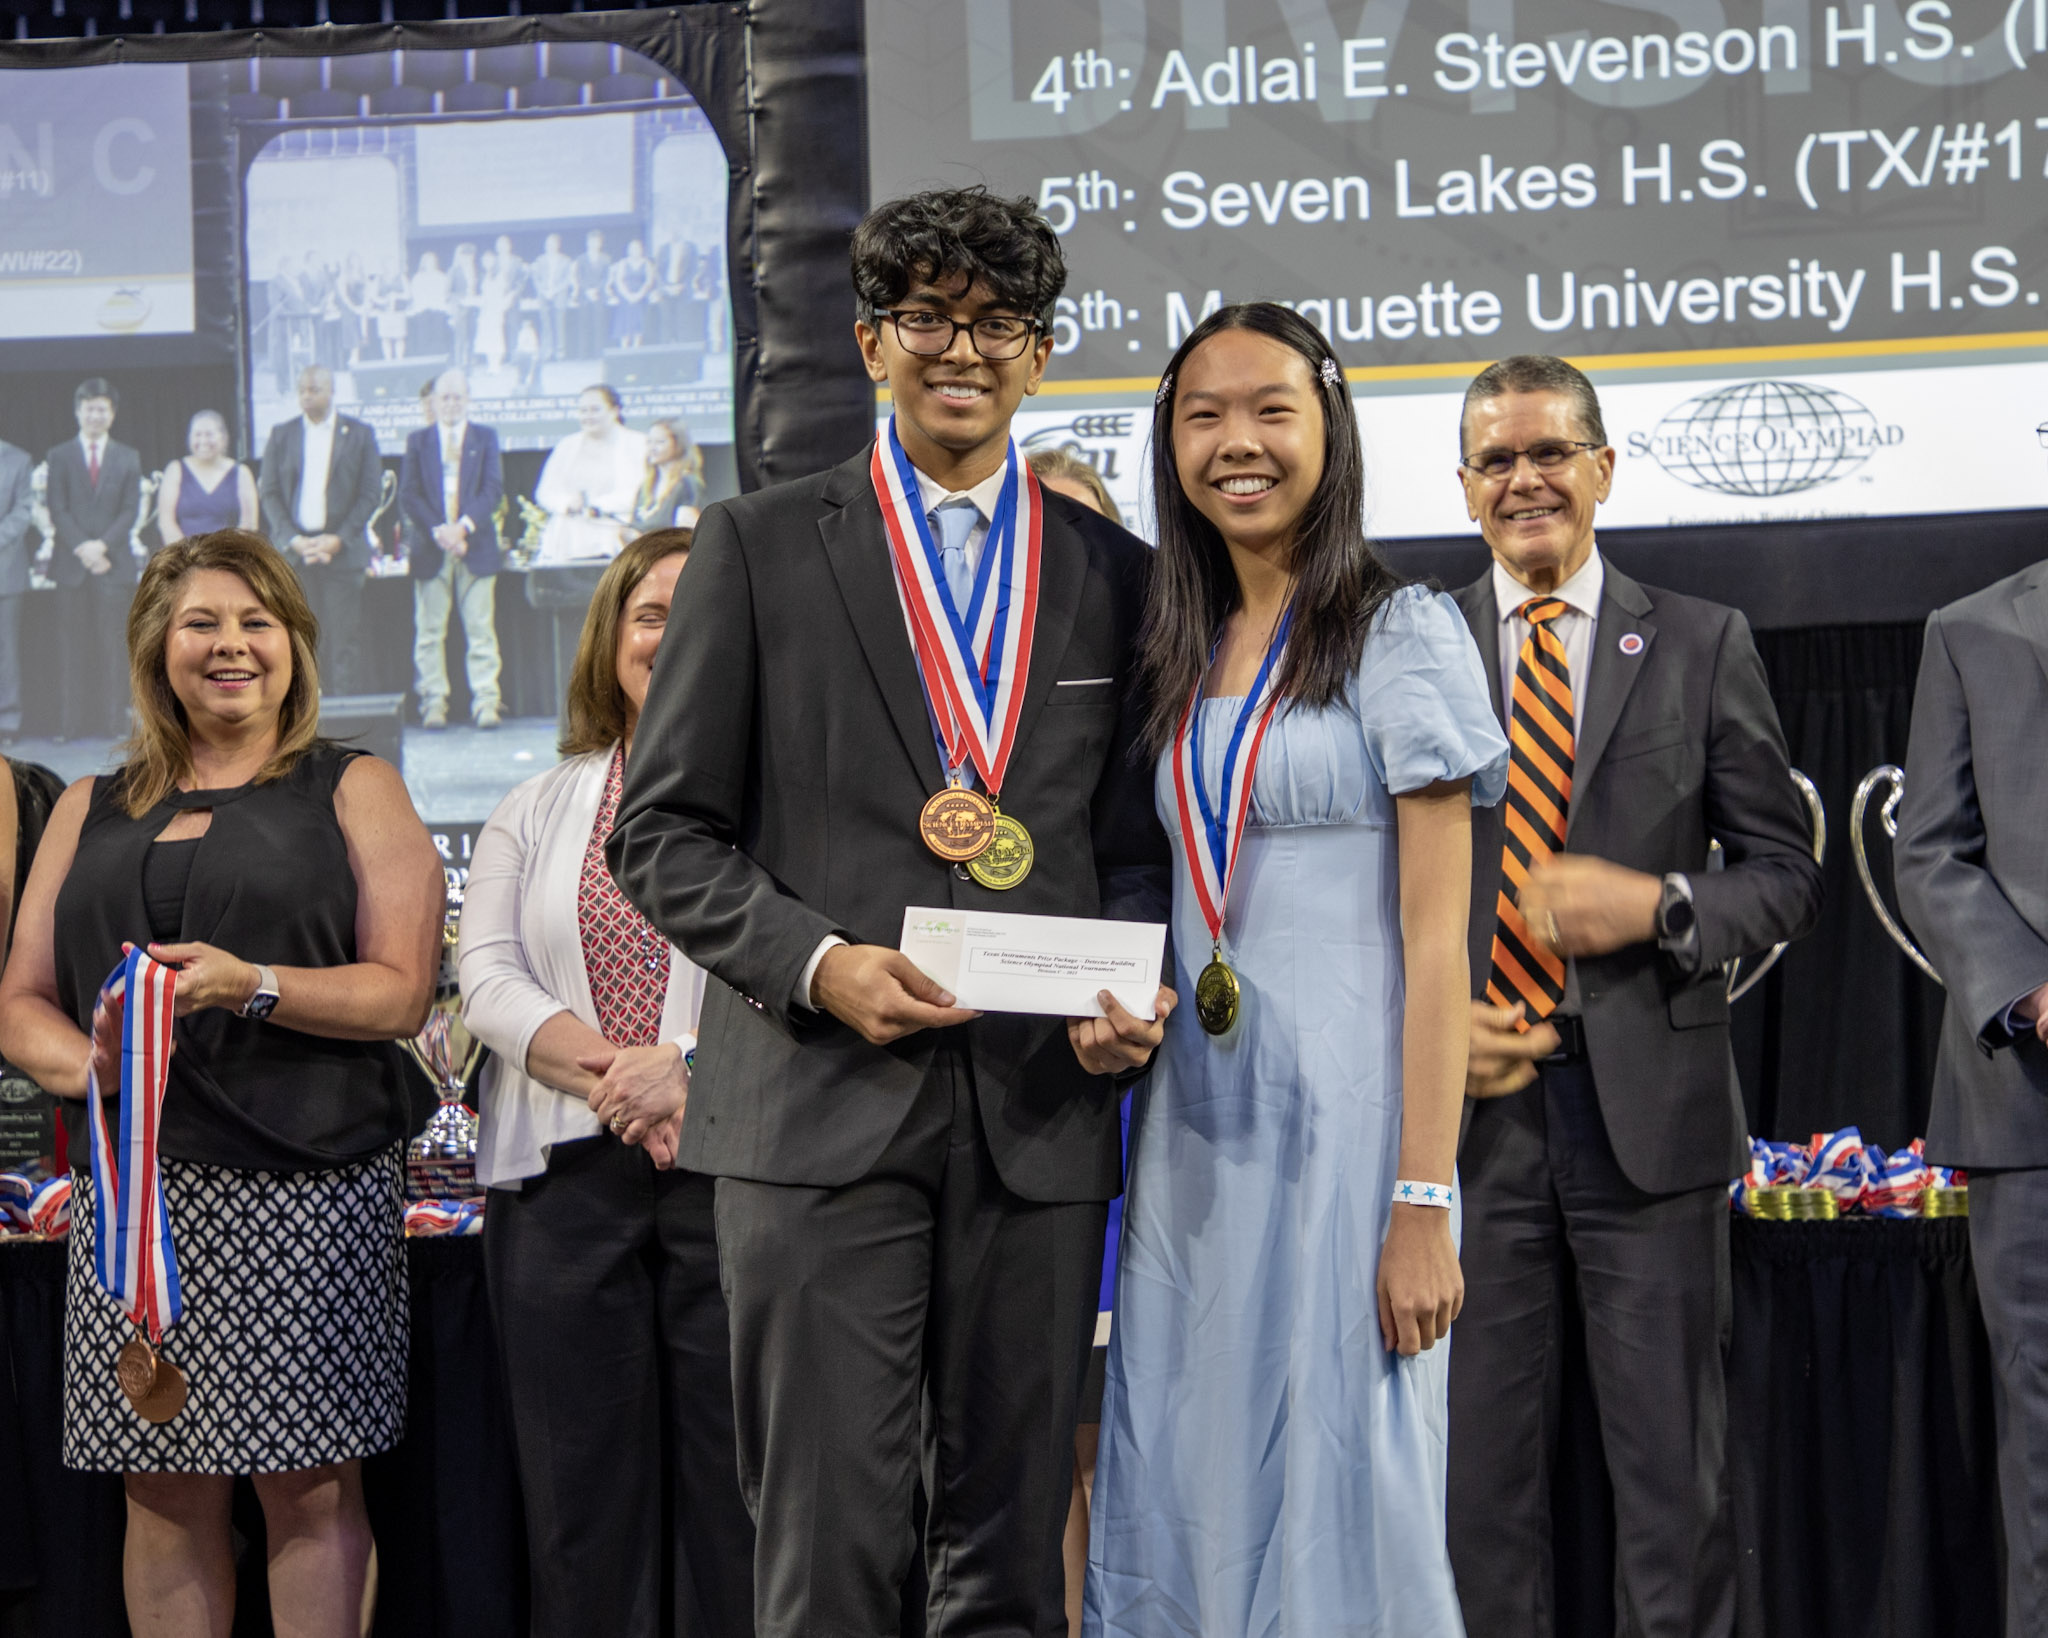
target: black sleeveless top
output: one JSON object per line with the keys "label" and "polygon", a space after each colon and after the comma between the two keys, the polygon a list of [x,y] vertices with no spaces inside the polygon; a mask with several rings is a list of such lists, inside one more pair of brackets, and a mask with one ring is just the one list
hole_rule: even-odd
{"label": "black sleeveless top", "polygon": [[[200,941],[272,967],[325,967],[354,963],[357,891],[332,797],[353,752],[321,741],[280,780],[219,791],[177,792],[138,819],[130,819],[115,792],[116,775],[96,779],[73,863],[57,898],[55,952],[60,1004],[87,1031],[99,988],[121,960],[121,943]],[[177,1019],[160,1147],[168,1158],[251,1170],[294,1171],[331,1169],[363,1160],[404,1136],[406,1107],[401,1050],[396,1044],[337,1040],[210,1008]],[[190,855],[181,922],[166,939],[152,925],[168,906],[148,903],[146,884],[162,895],[164,858],[149,869],[153,841],[178,811],[206,808],[214,814],[205,835],[179,850]],[[85,1170],[89,1143],[84,1101],[62,1100],[74,1168]]]}

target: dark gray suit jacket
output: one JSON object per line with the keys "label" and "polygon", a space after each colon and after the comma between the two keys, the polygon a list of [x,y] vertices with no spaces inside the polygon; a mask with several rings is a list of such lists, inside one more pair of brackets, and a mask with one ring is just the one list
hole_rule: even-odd
{"label": "dark gray suit jacket", "polygon": [[[943,779],[864,453],[832,471],[709,507],[699,522],[638,729],[608,860],[625,891],[672,941],[711,974],[678,1164],[695,1170],[780,1183],[836,1187],[863,1177],[905,1118],[938,1044],[929,1031],[880,1048],[796,1000],[801,970],[826,935],[897,947],[907,906],[1164,920],[1170,899],[1169,850],[1152,808],[1150,766],[1131,755],[1138,712],[1127,691],[1149,552],[1134,536],[1047,491],[1040,592],[1028,685],[1002,805],[1031,831],[1037,860],[1027,880],[1003,893],[962,878],[925,848],[916,819]],[[964,1027],[989,1146],[1006,1186],[1040,1201],[1107,1200],[1121,1189],[1117,1094],[1109,1077],[1084,1073],[1059,1019],[992,1013]]]}
{"label": "dark gray suit jacket", "polygon": [[2012,1003],[2048,979],[2048,590],[2048,563],[2044,561],[1930,615],[1914,701],[1905,790],[1895,852],[1895,874],[1904,916],[1948,987],[1927,1137],[1929,1155],[1940,1163],[1986,1169],[2048,1166],[2048,1051],[2029,1030],[2009,1035],[2003,1017]]}
{"label": "dark gray suit jacket", "polygon": [[[1666,1193],[1724,1183],[1748,1166],[1744,1116],[1730,1043],[1723,962],[1802,935],[1818,919],[1822,875],[1811,854],[1809,820],[1791,777],[1782,731],[1746,620],[1732,608],[1639,585],[1610,562],[1588,672],[1573,774],[1566,849],[1657,875],[1685,871],[1693,885],[1698,922],[1697,962],[1689,970],[1650,942],[1577,962],[1583,1021],[1603,1118],[1618,1161],[1630,1180],[1645,1191]],[[1504,807],[1474,810],[1471,946],[1475,994],[1482,994],[1490,971],[1503,841]],[[1456,594],[1481,649],[1497,714],[1502,698],[1497,609],[1490,573]],[[1728,868],[1707,871],[1711,839],[1722,842]],[[1631,632],[1643,640],[1637,654],[1623,653],[1620,640]]]}
{"label": "dark gray suit jacket", "polygon": [[109,438],[103,452],[98,484],[91,482],[83,446],[73,437],[48,453],[46,500],[55,534],[49,574],[58,587],[76,587],[91,577],[72,549],[93,538],[107,544],[111,568],[106,578],[113,584],[133,586],[139,575],[132,548],[132,536],[140,508],[141,461],[135,449]]}
{"label": "dark gray suit jacket", "polygon": [[32,519],[32,464],[26,452],[0,440],[0,596],[21,595],[29,590],[29,564],[32,551],[29,541]]}
{"label": "dark gray suit jacket", "polygon": [[[375,433],[364,421],[338,413],[328,475],[326,532],[337,535],[343,544],[334,564],[358,573],[366,572],[372,556],[366,530],[380,499],[382,469]],[[272,428],[261,463],[260,495],[266,533],[281,551],[301,531],[295,516],[304,467],[304,419],[296,416]]]}

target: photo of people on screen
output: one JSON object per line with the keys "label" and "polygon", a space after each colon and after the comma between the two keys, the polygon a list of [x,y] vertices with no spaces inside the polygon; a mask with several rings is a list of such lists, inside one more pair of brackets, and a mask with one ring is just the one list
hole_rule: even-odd
{"label": "photo of people on screen", "polygon": [[[256,152],[247,175],[245,221],[252,445],[261,448],[274,429],[300,418],[296,383],[309,367],[327,371],[335,411],[368,425],[388,463],[419,425],[420,382],[459,370],[474,419],[493,428],[507,468],[495,534],[508,566],[519,572],[605,563],[642,527],[684,524],[737,481],[731,458],[732,336],[726,263],[727,162],[702,110],[679,98],[658,109],[581,108],[500,121],[375,124],[340,146],[272,137]],[[374,521],[370,575],[434,580],[441,563],[423,574],[411,564],[418,530],[400,530],[395,506]]]}

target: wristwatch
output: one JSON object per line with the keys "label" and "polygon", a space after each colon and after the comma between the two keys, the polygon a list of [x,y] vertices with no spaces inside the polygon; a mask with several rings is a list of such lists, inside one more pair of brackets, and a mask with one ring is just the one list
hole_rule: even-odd
{"label": "wristwatch", "polygon": [[279,1001],[278,981],[275,972],[266,965],[257,964],[258,981],[256,990],[241,1009],[240,1017],[260,1020],[269,1018]]}
{"label": "wristwatch", "polygon": [[1674,872],[1663,876],[1661,895],[1657,913],[1657,928],[1660,942],[1667,944],[1681,944],[1692,932],[1696,925],[1697,918],[1689,881],[1682,873]]}

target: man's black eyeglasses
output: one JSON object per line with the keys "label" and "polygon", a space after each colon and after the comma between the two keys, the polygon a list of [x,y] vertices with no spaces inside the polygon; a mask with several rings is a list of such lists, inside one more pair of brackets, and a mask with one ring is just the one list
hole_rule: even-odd
{"label": "man's black eyeglasses", "polygon": [[927,308],[878,309],[874,316],[878,325],[883,319],[894,322],[899,342],[907,351],[923,356],[940,356],[949,350],[959,332],[966,330],[977,353],[989,361],[1008,361],[1025,352],[1041,329],[1035,320],[998,314],[964,322]]}
{"label": "man's black eyeglasses", "polygon": [[1603,448],[1602,444],[1589,441],[1543,441],[1521,450],[1489,449],[1461,458],[1460,464],[1477,475],[1496,481],[1504,480],[1513,472],[1520,458],[1526,455],[1537,472],[1546,474],[1557,470],[1578,453]]}

